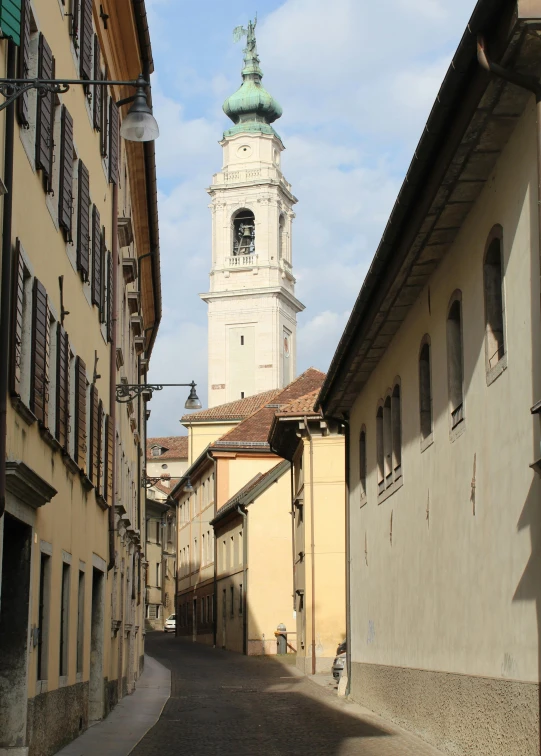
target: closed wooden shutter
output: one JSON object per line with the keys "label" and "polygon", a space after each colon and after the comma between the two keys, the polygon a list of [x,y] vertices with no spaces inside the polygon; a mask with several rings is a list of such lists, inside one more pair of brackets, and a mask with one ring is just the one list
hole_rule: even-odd
{"label": "closed wooden shutter", "polygon": [[48,427],[48,383],[50,342],[49,325],[49,310],[46,290],[39,280],[35,277],[33,289],[32,343],[30,408],[42,426]]}
{"label": "closed wooden shutter", "polygon": [[70,387],[69,366],[70,356],[68,336],[60,322],[57,327],[57,373],[56,396],[56,439],[65,451],[68,452],[69,446],[69,424],[70,418],[69,409]]}
{"label": "closed wooden shutter", "polygon": [[[37,97],[36,134],[36,168],[42,170],[44,175],[44,183],[46,190],[50,192],[53,162],[54,140],[54,93],[47,93]],[[40,33],[39,40],[38,78],[45,79],[55,79],[55,61],[50,48],[43,34]]]}
{"label": "closed wooden shutter", "polygon": [[119,149],[120,145],[119,126],[119,111],[115,102],[111,98],[110,103],[109,126],[110,133],[109,144],[109,180],[111,183],[118,184],[119,172]]}
{"label": "closed wooden shutter", "polygon": [[104,450],[103,425],[104,417],[103,404],[101,400],[99,400],[98,405],[97,440],[98,450],[98,460],[97,477],[95,483],[96,491],[97,495],[103,495],[103,480],[102,480],[104,472],[103,466]]}
{"label": "closed wooden shutter", "polygon": [[[30,61],[30,38],[31,32],[30,9],[30,0],[22,0],[21,7],[21,42],[18,53],[18,78],[28,78]],[[20,124],[27,128],[29,125],[29,96],[27,91],[17,99],[17,113]]]}
{"label": "closed wooden shutter", "polygon": [[71,9],[71,34],[73,38],[75,48],[79,47],[80,20],[80,0],[72,0]]}
{"label": "closed wooden shutter", "polygon": [[113,287],[113,260],[110,251],[107,256],[108,260],[108,270],[107,293],[107,338],[110,343],[113,339],[113,294],[114,296]]}
{"label": "closed wooden shutter", "polygon": [[82,358],[76,357],[76,364],[75,395],[75,460],[82,472],[87,473],[87,462],[86,458],[87,450],[87,423],[86,400],[87,385],[86,374],[86,366]]}
{"label": "closed wooden shutter", "polygon": [[101,240],[101,224],[100,213],[94,204],[92,210],[92,284],[91,299],[92,303],[100,307],[101,303],[102,273],[102,269],[101,265],[102,261]]}
{"label": "closed wooden shutter", "polygon": [[114,440],[114,429],[112,420],[109,414],[107,415],[105,425],[105,459],[104,492],[104,497],[109,505],[112,505],[113,501],[113,462]]}
{"label": "closed wooden shutter", "polygon": [[[102,113],[103,91],[104,87],[100,85],[94,85],[94,92],[93,115],[93,125],[96,130],[101,131],[102,125]],[[102,81],[101,56],[101,51],[97,35],[94,35],[94,79],[98,81]]]}
{"label": "closed wooden shutter", "polygon": [[[100,138],[101,154],[103,158],[106,158],[108,154],[109,132],[109,122],[108,118],[109,110],[109,96],[106,89],[102,87],[103,92],[102,113],[102,122]],[[107,78],[107,73],[105,75]]]}
{"label": "closed wooden shutter", "polygon": [[101,238],[101,247],[100,251],[101,263],[100,306],[100,322],[105,323],[107,319],[106,294],[107,257],[106,243],[105,238],[105,227],[102,227]]}
{"label": "closed wooden shutter", "polygon": [[88,170],[84,164],[80,159],[79,163],[78,180],[78,221],[77,244],[77,268],[81,272],[83,281],[88,281],[89,273],[90,213],[90,198],[89,175]]}
{"label": "closed wooden shutter", "polygon": [[72,241],[72,219],[73,185],[73,121],[66,107],[62,105],[61,118],[61,141],[60,156],[59,179],[59,224],[63,229],[67,241]]}
{"label": "closed wooden shutter", "polygon": [[16,245],[13,283],[12,300],[12,318],[10,340],[10,392],[15,395],[20,396],[21,390],[22,353],[23,339],[24,288],[24,283],[25,267],[20,248],[20,240],[17,238]]}
{"label": "closed wooden shutter", "polygon": [[98,483],[99,471],[100,440],[99,409],[99,400],[98,391],[96,385],[92,384],[90,388],[90,462],[89,478],[96,487]]}
{"label": "closed wooden shutter", "polygon": [[92,0],[81,0],[81,13],[80,36],[80,75],[82,79],[92,80],[92,46],[93,40],[92,17]]}

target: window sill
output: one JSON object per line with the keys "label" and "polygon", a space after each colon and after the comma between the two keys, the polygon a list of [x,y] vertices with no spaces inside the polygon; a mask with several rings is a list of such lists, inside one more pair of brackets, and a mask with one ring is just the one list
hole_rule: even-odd
{"label": "window sill", "polygon": [[40,424],[39,432],[42,438],[53,451],[62,451],[62,447],[56,439],[51,433],[49,429],[45,427]]}
{"label": "window sill", "polygon": [[363,508],[367,503],[367,498],[366,494],[362,494],[360,500],[360,508]]}
{"label": "window sill", "polygon": [[450,430],[450,441],[453,442],[457,440],[466,430],[465,421],[463,418],[455,427]]}
{"label": "window sill", "polygon": [[79,470],[82,485],[85,491],[90,492],[94,487],[94,485],[85,472]]}
{"label": "window sill", "polygon": [[397,491],[403,486],[403,478],[401,477],[395,481],[383,492],[378,495],[378,504],[382,503],[393,495]]}
{"label": "window sill", "polygon": [[486,372],[486,381],[488,387],[507,369],[507,353],[505,353],[495,366]]}
{"label": "window sill", "polygon": [[68,675],[61,675],[60,677],[59,675],[58,686],[59,688],[63,688],[68,686]]}
{"label": "window sill", "polygon": [[101,495],[96,495],[96,502],[100,508],[104,511],[108,511],[108,505],[103,496]]}
{"label": "window sill", "polygon": [[79,473],[79,467],[75,462],[69,455],[64,452],[63,457],[63,461],[66,467],[70,472],[74,474]]}
{"label": "window sill", "polygon": [[422,453],[431,446],[432,446],[434,442],[433,434],[432,432],[429,436],[424,439],[421,439],[420,446],[421,453]]}
{"label": "window sill", "polygon": [[32,412],[28,406],[23,402],[20,396],[15,395],[11,397],[11,402],[12,406],[28,426],[33,425],[37,420],[36,416]]}

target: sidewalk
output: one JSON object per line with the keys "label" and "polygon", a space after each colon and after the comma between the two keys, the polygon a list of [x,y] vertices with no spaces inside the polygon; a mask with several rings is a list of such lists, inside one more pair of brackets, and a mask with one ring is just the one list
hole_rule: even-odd
{"label": "sidewalk", "polygon": [[171,674],[168,669],[151,657],[145,655],[144,671],[138,681],[135,692],[121,700],[106,719],[96,724],[61,750],[55,756],[127,756],[150,729],[158,720],[171,692]]}

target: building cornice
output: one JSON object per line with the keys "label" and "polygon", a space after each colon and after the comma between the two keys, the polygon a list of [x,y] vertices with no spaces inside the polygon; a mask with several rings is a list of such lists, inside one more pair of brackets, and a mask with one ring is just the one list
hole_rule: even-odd
{"label": "building cornice", "polygon": [[245,289],[238,291],[208,292],[199,294],[200,298],[207,303],[214,300],[251,297],[264,297],[273,294],[286,300],[297,312],[301,312],[306,308],[295,296],[282,287],[271,287],[269,288]]}

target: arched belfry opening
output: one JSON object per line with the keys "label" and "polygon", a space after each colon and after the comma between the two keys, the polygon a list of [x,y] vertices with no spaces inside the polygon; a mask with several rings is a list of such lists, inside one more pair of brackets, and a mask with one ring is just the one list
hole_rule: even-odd
{"label": "arched belfry opening", "polygon": [[241,209],[235,215],[233,219],[233,256],[247,255],[255,253],[255,218],[253,212],[247,209]]}

